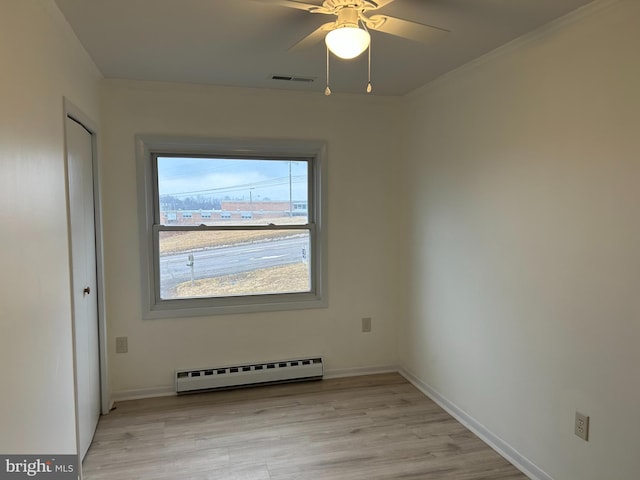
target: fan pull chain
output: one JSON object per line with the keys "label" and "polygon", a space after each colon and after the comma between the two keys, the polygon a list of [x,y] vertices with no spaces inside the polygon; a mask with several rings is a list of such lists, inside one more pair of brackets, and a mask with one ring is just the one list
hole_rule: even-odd
{"label": "fan pull chain", "polygon": [[[370,40],[368,48],[368,80],[366,90],[367,93],[371,93],[372,91],[371,74],[371,54],[372,40],[370,37]],[[361,22],[363,28],[366,32],[370,34],[370,33],[365,22]]]}
{"label": "fan pull chain", "polygon": [[330,59],[329,50],[327,46],[326,51],[326,88],[324,93],[326,97],[327,96],[331,95],[331,90],[329,86],[329,65]]}
{"label": "fan pull chain", "polygon": [[372,92],[371,75],[371,44],[370,42],[368,49],[368,81],[366,89],[367,94]]}

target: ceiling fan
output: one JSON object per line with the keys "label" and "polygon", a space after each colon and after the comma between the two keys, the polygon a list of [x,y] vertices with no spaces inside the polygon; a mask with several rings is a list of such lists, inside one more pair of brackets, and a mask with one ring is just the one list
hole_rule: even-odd
{"label": "ceiling fan", "polygon": [[369,48],[369,68],[366,92],[370,94],[372,90],[371,77],[371,55],[369,30],[378,31],[420,42],[427,43],[448,32],[448,30],[381,14],[368,15],[368,12],[377,10],[391,3],[396,0],[324,0],[320,6],[295,0],[253,0],[263,3],[303,10],[313,14],[321,14],[337,16],[336,20],[324,24],[291,47],[288,51],[300,51],[315,45],[324,38],[327,48],[327,84],[324,95],[331,95],[329,84],[329,51],[344,59],[353,59]]}
{"label": "ceiling fan", "polygon": [[[302,10],[315,14],[322,14],[338,16],[336,20],[324,24],[294,45],[289,51],[297,51],[305,49],[319,43],[324,37],[328,47],[333,53],[342,58],[355,58],[366,50],[370,41],[368,30],[378,31],[424,43],[428,43],[440,35],[448,33],[448,30],[381,14],[367,15],[367,12],[377,10],[393,2],[395,0],[324,0],[321,5],[315,5],[295,0],[253,0],[264,3]],[[350,40],[344,39],[349,36]]]}

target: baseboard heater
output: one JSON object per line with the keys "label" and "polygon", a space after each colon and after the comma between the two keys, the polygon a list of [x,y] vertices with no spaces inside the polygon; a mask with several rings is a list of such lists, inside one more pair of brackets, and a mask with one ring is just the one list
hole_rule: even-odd
{"label": "baseboard heater", "polygon": [[321,357],[313,357],[271,362],[245,364],[230,366],[176,371],[176,392],[180,394],[225,389],[246,387],[256,385],[322,379],[323,373],[323,362]]}

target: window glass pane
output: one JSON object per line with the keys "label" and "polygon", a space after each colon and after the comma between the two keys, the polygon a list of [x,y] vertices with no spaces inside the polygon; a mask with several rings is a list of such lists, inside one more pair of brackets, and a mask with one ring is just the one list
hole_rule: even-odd
{"label": "window glass pane", "polygon": [[308,230],[235,230],[231,231],[159,231],[160,295],[163,300],[205,297],[220,297],[307,292],[311,291],[310,272],[310,234]]}
{"label": "window glass pane", "polygon": [[181,156],[157,156],[159,220],[160,225],[233,225],[308,224],[308,204],[309,162],[304,160],[221,159]]}

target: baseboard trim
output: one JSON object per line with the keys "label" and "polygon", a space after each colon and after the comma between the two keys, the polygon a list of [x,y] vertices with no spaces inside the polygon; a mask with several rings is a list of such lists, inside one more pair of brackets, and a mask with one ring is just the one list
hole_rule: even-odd
{"label": "baseboard trim", "polygon": [[176,395],[175,386],[167,386],[153,387],[112,392],[111,399],[112,403],[122,401],[134,400],[148,398],[168,396]]}
{"label": "baseboard trim", "polygon": [[366,367],[360,367],[340,369],[333,369],[325,370],[323,377],[325,379],[329,379],[347,377],[388,373],[395,373],[399,372],[398,366],[388,365],[382,365],[384,366]]}
{"label": "baseboard trim", "polygon": [[423,393],[441,407],[498,453],[506,459],[528,477],[533,480],[553,480],[553,478],[537,466],[500,438],[494,434],[483,425],[452,402],[443,396],[429,385],[423,382],[414,375],[401,367],[398,372]]}

